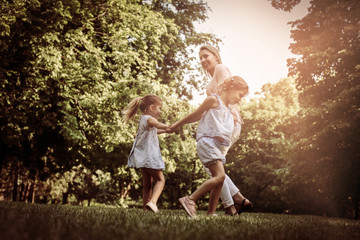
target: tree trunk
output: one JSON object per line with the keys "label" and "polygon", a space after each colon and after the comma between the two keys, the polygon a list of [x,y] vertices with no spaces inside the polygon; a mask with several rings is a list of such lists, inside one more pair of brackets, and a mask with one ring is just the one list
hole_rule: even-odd
{"label": "tree trunk", "polygon": [[64,193],[63,194],[63,198],[62,203],[63,205],[68,204],[68,198],[69,192],[68,191]]}
{"label": "tree trunk", "polygon": [[35,184],[34,182],[31,186],[31,196],[30,194],[31,200],[30,198],[31,202],[31,203],[35,203]]}
{"label": "tree trunk", "polygon": [[27,203],[28,203],[29,199],[29,195],[31,187],[31,183],[27,183],[25,189],[23,199],[24,197],[24,202]]}
{"label": "tree trunk", "polygon": [[14,174],[13,188],[12,195],[12,201],[17,201],[18,184],[18,180],[19,168],[19,163],[17,160],[14,165],[15,165]]}
{"label": "tree trunk", "polygon": [[26,194],[26,203],[31,202],[29,203],[33,203],[33,200],[34,196],[33,198],[34,190],[34,183],[30,182],[28,185],[28,186]]}
{"label": "tree trunk", "polygon": [[25,188],[25,184],[22,182],[20,185],[19,197],[18,200],[20,201],[24,201],[24,196]]}
{"label": "tree trunk", "polygon": [[359,220],[359,194],[357,191],[354,196],[353,202],[355,215],[354,218],[357,220]]}

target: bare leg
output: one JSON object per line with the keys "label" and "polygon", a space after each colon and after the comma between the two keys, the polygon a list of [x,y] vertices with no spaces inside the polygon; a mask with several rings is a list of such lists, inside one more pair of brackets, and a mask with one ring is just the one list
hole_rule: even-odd
{"label": "bare leg", "polygon": [[240,203],[242,203],[244,199],[246,199],[245,206],[249,200],[247,200],[240,192],[240,191],[238,192],[233,196],[234,202],[242,204]]}
{"label": "bare leg", "polygon": [[234,205],[232,205],[226,208],[225,209],[225,214],[227,214],[233,216],[237,215],[237,211]]}
{"label": "bare leg", "polygon": [[164,188],[165,184],[165,179],[162,170],[154,169],[146,169],[148,174],[153,178],[156,183],[155,184],[153,189],[152,194],[150,201],[154,203],[156,205],[157,202]]}
{"label": "bare leg", "polygon": [[146,205],[150,200],[152,195],[152,178],[150,174],[148,172],[146,168],[141,168],[141,170],[143,178],[143,210],[147,210]]}
{"label": "bare leg", "polygon": [[211,164],[209,167],[212,177],[204,182],[196,191],[189,196],[189,199],[196,201],[208,192],[211,191],[210,197],[209,201],[208,214],[213,214],[215,213],[221,190],[225,177],[225,173],[224,169],[223,164],[221,161],[217,161],[215,164]]}
{"label": "bare leg", "polygon": [[240,212],[249,210],[253,208],[253,204],[246,198],[240,193],[240,191],[239,190],[233,197],[235,204],[236,211],[240,213]]}
{"label": "bare leg", "polygon": [[244,207],[251,209],[252,207],[252,203],[239,192],[241,191],[239,191],[234,195],[232,197],[235,204],[232,205],[226,208],[225,209],[225,213],[232,216],[237,215],[238,212]]}

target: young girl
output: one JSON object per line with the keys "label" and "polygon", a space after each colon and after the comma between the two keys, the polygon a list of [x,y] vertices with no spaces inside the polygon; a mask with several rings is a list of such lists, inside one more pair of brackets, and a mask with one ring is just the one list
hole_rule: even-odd
{"label": "young girl", "polygon": [[[124,118],[125,122],[134,117],[139,107],[143,114],[140,118],[138,128],[138,132],[132,147],[128,160],[128,167],[140,168],[143,178],[143,208],[144,210],[148,209],[156,213],[158,209],[156,204],[165,184],[164,176],[162,170],[166,168],[160,152],[159,141],[157,135],[158,134],[166,132],[167,125],[166,125],[156,120],[161,113],[162,107],[162,101],[158,96],[151,94],[141,97],[137,97],[130,102],[124,112]],[[153,180],[156,181],[153,190],[152,187]]]}
{"label": "young girl", "polygon": [[[206,92],[208,96],[214,93],[218,93],[218,88],[222,85],[225,80],[232,76],[230,71],[222,62],[220,54],[217,48],[213,46],[209,45],[203,45],[200,49],[199,53],[199,57],[203,71],[211,80],[206,89]],[[253,204],[249,200],[242,195],[238,187],[234,183],[228,175],[225,175],[225,178],[221,192],[220,197],[225,210],[225,214],[235,216],[239,214],[244,211],[252,210]],[[225,156],[232,145],[239,139],[243,122],[239,111],[237,107],[231,105],[228,107],[234,118],[234,130],[231,138],[230,145],[223,148],[223,153]],[[206,172],[210,175],[210,171],[205,167]]]}
{"label": "young girl", "polygon": [[225,177],[225,173],[224,169],[225,157],[222,151],[223,146],[229,146],[234,128],[234,118],[228,108],[229,105],[236,104],[248,93],[248,85],[241,77],[235,76],[225,80],[218,91],[219,95],[215,94],[208,96],[200,106],[193,112],[170,126],[170,130],[173,131],[185,124],[195,122],[201,118],[196,135],[197,145],[197,153],[204,166],[210,170],[211,174],[211,178],[207,180],[194,192],[190,195],[179,199],[179,201],[188,214],[192,217],[196,215],[196,210],[195,206],[198,199],[208,192],[210,192],[209,204],[207,214],[215,216],[216,208],[220,195],[221,190]]}

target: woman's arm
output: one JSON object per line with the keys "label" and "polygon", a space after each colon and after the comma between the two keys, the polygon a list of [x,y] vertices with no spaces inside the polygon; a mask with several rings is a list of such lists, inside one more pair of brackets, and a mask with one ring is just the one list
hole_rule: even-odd
{"label": "woman's arm", "polygon": [[218,102],[217,98],[214,96],[208,96],[204,101],[195,111],[189,114],[183,118],[179,120],[170,126],[171,130],[171,131],[175,131],[178,128],[186,124],[198,121],[200,120],[204,112],[210,109],[211,108],[218,106],[219,103]]}

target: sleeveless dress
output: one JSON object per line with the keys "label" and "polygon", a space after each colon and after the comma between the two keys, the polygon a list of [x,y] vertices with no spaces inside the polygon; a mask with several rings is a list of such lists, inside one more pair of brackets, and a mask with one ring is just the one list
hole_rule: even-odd
{"label": "sleeveless dress", "polygon": [[157,127],[149,127],[147,121],[150,115],[141,115],[138,127],[138,132],[134,142],[130,153],[128,158],[128,162],[127,166],[129,167],[140,168],[165,169],[165,165],[160,152],[159,141],[157,135]]}
{"label": "sleeveless dress", "polygon": [[223,147],[230,145],[232,135],[234,128],[234,120],[233,116],[229,110],[222,102],[219,96],[215,94],[212,95],[218,99],[219,105],[215,108],[211,108],[205,113],[203,115],[199,123],[196,136],[197,144],[197,153],[204,166],[207,166],[211,164],[216,163],[217,160],[221,160],[225,165],[225,157],[223,153]]}

